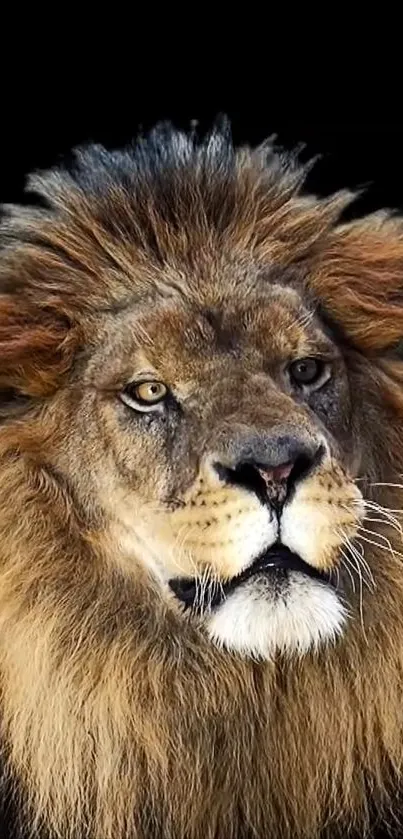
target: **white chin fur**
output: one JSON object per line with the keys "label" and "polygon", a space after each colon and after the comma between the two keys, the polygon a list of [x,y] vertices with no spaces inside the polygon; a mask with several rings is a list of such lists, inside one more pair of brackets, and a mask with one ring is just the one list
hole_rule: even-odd
{"label": "white chin fur", "polygon": [[212,641],[244,656],[262,659],[270,659],[277,653],[294,653],[302,655],[312,648],[316,648],[324,643],[333,641],[341,634],[346,618],[346,611],[335,591],[319,582],[295,572],[290,572],[285,589],[276,595],[262,579],[251,580],[238,588],[207,618],[207,628]]}

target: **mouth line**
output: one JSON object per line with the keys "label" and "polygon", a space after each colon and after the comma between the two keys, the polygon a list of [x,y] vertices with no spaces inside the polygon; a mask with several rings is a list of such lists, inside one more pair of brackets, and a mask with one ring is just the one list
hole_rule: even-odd
{"label": "mouth line", "polygon": [[196,584],[195,578],[174,578],[169,581],[170,588],[180,601],[188,608],[192,608],[202,611],[206,605],[211,609],[220,605],[237,588],[248,580],[256,576],[285,575],[290,571],[297,571],[305,576],[312,578],[326,585],[333,585],[329,574],[313,567],[307,563],[299,556],[281,543],[275,543],[257,558],[239,574],[227,581],[219,585],[213,582],[207,583],[206,587],[201,587]]}

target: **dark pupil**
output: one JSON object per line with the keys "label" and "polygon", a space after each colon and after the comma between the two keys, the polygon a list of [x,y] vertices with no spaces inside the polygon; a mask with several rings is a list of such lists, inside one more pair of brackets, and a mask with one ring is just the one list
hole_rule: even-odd
{"label": "dark pupil", "polygon": [[318,365],[316,361],[312,360],[298,362],[294,367],[293,374],[295,379],[302,383],[311,382],[317,376],[318,370]]}

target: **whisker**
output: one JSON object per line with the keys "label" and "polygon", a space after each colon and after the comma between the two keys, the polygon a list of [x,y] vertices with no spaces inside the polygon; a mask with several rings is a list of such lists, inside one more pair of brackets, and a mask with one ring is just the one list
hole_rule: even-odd
{"label": "whisker", "polygon": [[[360,622],[363,630],[365,636],[365,632],[363,620],[362,599],[362,579],[360,574],[358,571],[359,584],[360,588],[359,595]],[[352,575],[348,567],[344,565],[349,574],[352,581],[352,585],[354,594],[355,594],[355,586]],[[350,561],[341,547],[341,552],[348,565],[351,565]],[[350,566],[353,567],[355,566]],[[353,569],[356,570],[358,569]]]}
{"label": "whisker", "polygon": [[370,567],[368,563],[365,558],[363,545],[359,545],[361,552],[358,552],[358,545],[357,547],[353,544],[348,536],[346,536],[346,543],[350,550],[352,555],[356,558],[356,560],[365,572],[368,579],[367,585],[370,590],[373,591],[376,589],[376,584]]}
{"label": "whisker", "polygon": [[366,532],[385,540],[386,544],[381,544],[370,539],[367,536],[361,535],[360,530],[361,532],[362,528],[359,528],[359,538],[368,543],[374,546],[383,550],[387,549],[392,554],[403,558],[403,553],[395,550],[392,546],[389,540],[383,534],[379,534],[373,531],[367,529],[363,529]]}
{"label": "whisker", "polygon": [[330,570],[330,579],[332,578],[333,572],[335,575],[335,585],[336,589],[340,589],[340,572],[338,567],[335,568]]}
{"label": "whisker", "polygon": [[195,576],[195,589],[194,608],[203,612],[204,596],[205,581],[206,569],[204,569],[202,573]]}
{"label": "whisker", "polygon": [[399,529],[403,532],[401,524],[398,519],[393,513],[398,513],[401,515],[403,515],[402,511],[391,510],[391,509],[384,507],[376,502],[370,502],[364,501],[364,507],[372,511],[383,515],[392,523]]}
{"label": "whisker", "polygon": [[[370,582],[363,578],[361,567],[361,562],[359,557],[351,550],[351,557],[350,567],[354,568],[354,569],[361,580],[366,586],[368,590],[373,591],[374,587],[374,583]],[[350,546],[346,544],[345,547],[351,547]]]}
{"label": "whisker", "polygon": [[340,548],[342,555],[347,563],[347,565],[342,561],[343,566],[349,575],[350,577],[353,592],[355,593],[356,589],[355,588],[355,583],[354,578],[350,569],[350,567],[353,567],[350,562],[343,550],[343,548]]}
{"label": "whisker", "polygon": [[[402,527],[396,518],[389,513],[386,509],[379,505],[372,506],[372,502],[368,502],[364,501],[370,509],[375,509],[380,514],[385,516],[385,519],[378,520],[372,518],[366,517],[365,521],[371,521],[375,522],[378,521],[383,524],[388,524],[403,536],[403,531]],[[390,551],[398,556],[403,556],[399,551],[393,548],[389,539],[382,533],[366,528],[362,525],[359,524],[358,531],[362,533],[367,533],[385,541]],[[371,540],[366,540],[375,546],[380,547],[384,547],[383,545],[379,545],[379,543],[371,542]],[[343,505],[345,509],[349,508],[345,505]]]}
{"label": "whisker", "polygon": [[366,516],[365,521],[375,523],[387,524],[403,536],[403,529],[401,525],[396,524],[387,517],[386,519],[367,517]]}
{"label": "whisker", "polygon": [[205,608],[208,603],[208,599],[207,595],[208,589],[210,585],[210,577],[207,565],[203,572],[201,580],[200,601],[200,612],[203,616],[207,608]]}
{"label": "whisker", "polygon": [[382,505],[377,501],[373,499],[362,498],[360,499],[353,499],[353,504],[360,504],[364,503],[364,505],[373,506],[385,510],[389,512],[394,512],[399,513],[403,515],[403,508],[392,508],[386,507]]}
{"label": "whisker", "polygon": [[[360,620],[361,626],[366,643],[368,643],[368,639],[366,635],[364,622],[363,609],[363,580],[361,570],[358,562],[357,565],[351,567],[355,567],[356,572],[357,571],[359,583],[359,602]],[[341,548],[344,557],[347,561],[347,556]]]}
{"label": "whisker", "polygon": [[376,486],[374,487],[381,486],[386,487],[403,489],[403,484],[396,483],[380,482],[372,482],[368,485],[372,486]]}
{"label": "whisker", "polygon": [[[361,507],[362,505],[366,508],[373,512],[379,513],[380,515],[384,515],[386,519],[395,524],[398,529],[402,529],[402,526],[399,521],[394,514],[397,514],[403,516],[403,511],[401,510],[384,507],[376,502],[365,499],[361,499],[358,501],[354,500],[352,503],[356,506]],[[342,506],[350,512],[351,512],[347,504]]]}

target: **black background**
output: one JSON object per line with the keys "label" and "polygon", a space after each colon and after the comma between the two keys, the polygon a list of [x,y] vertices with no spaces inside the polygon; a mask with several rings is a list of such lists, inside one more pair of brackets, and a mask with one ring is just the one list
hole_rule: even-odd
{"label": "black background", "polygon": [[322,195],[343,187],[364,188],[365,192],[354,207],[353,214],[359,215],[384,207],[403,209],[403,164],[401,158],[403,143],[403,123],[396,109],[389,111],[395,115],[391,121],[388,114],[372,107],[367,111],[341,107],[329,100],[325,108],[314,90],[305,102],[296,95],[271,101],[269,96],[249,104],[247,95],[236,97],[209,95],[208,89],[203,96],[190,93],[180,101],[168,90],[152,89],[146,79],[139,89],[140,93],[121,86],[119,77],[111,76],[104,86],[99,80],[92,90],[90,77],[60,89],[52,81],[50,67],[45,79],[33,75],[31,81],[27,78],[22,89],[13,88],[8,98],[3,95],[0,140],[0,203],[21,200],[26,176],[32,170],[52,166],[63,160],[75,145],[98,141],[109,147],[121,146],[131,141],[140,128],[146,130],[160,120],[172,120],[177,127],[189,128],[191,120],[198,120],[202,131],[210,127],[218,113],[226,113],[231,121],[235,143],[257,144],[276,133],[278,143],[290,149],[302,142],[306,146],[301,159],[316,155],[321,155],[308,179],[307,188]]}

